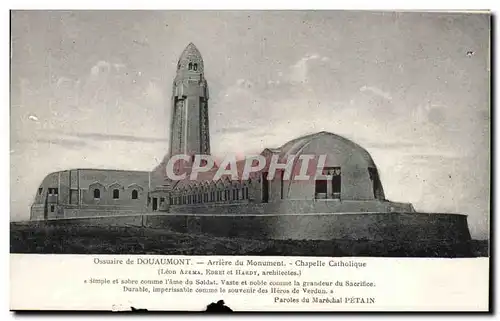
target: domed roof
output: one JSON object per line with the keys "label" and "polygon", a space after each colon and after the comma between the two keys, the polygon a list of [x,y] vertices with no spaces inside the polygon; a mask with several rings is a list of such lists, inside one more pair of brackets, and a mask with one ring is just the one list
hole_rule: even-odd
{"label": "domed roof", "polygon": [[[276,150],[267,149],[274,154],[278,154],[280,159],[299,159],[301,155],[306,155],[313,156],[313,164],[309,163],[308,175],[315,180],[318,165],[325,169],[334,170],[340,172],[342,177],[341,196],[341,200],[362,200],[385,199],[384,192],[378,173],[377,167],[369,153],[359,145],[348,139],[329,132],[324,131],[307,135],[291,140]],[[291,170],[292,176],[290,180],[284,183],[284,192],[287,197],[292,198],[299,198],[305,193],[309,193],[313,194],[314,184],[306,188],[303,181],[294,179],[295,175],[301,173],[302,162],[294,161]],[[317,163],[322,156],[324,156],[324,163]]]}
{"label": "domed roof", "polygon": [[330,132],[322,131],[317,133],[306,135],[292,140],[282,145],[279,149],[280,158],[282,157],[287,158],[288,156],[300,154],[306,147],[315,141],[325,139],[332,141],[336,146],[341,147],[344,152],[348,152],[350,154],[359,154],[365,161],[371,165],[375,165],[369,153],[363,148],[359,145],[348,139]]}

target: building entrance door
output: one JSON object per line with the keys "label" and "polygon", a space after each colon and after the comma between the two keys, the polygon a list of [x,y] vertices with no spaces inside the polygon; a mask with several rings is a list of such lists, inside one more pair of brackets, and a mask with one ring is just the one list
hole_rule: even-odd
{"label": "building entrance door", "polygon": [[267,178],[268,174],[267,172],[263,172],[262,175],[262,202],[267,203],[269,200],[269,182]]}

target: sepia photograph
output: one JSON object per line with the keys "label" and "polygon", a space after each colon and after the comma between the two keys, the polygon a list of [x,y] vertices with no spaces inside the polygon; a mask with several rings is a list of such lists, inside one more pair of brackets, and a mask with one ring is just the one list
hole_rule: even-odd
{"label": "sepia photograph", "polygon": [[490,168],[490,101],[491,17],[490,12],[306,10],[12,10],[10,16],[10,254],[153,255],[299,257],[466,258],[489,257],[491,175]]}

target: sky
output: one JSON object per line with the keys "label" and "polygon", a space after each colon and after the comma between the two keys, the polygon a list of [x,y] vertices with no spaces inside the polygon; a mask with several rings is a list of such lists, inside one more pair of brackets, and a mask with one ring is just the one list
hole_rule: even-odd
{"label": "sky", "polygon": [[277,147],[298,136],[321,131],[329,131],[355,141],[369,151],[378,167],[387,199],[400,202],[411,202],[418,211],[467,214],[472,237],[488,238],[489,224],[490,166],[490,16],[481,14],[447,13],[331,11],[13,11],[11,17],[11,108],[10,112],[11,220],[29,219],[29,207],[43,178],[50,172],[74,168],[152,170],[168,151],[172,83],[180,54],[191,41],[197,46],[204,58],[205,74],[210,90],[209,110],[212,155],[260,153],[265,147]]}

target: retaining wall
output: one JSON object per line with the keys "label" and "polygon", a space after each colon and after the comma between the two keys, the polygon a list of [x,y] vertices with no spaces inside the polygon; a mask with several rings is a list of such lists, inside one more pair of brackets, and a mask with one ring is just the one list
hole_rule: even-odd
{"label": "retaining wall", "polygon": [[158,214],[154,213],[146,214],[63,219],[39,221],[39,224],[73,224],[89,226],[142,226],[156,228],[164,228],[183,233],[200,233],[223,237],[234,237],[255,239],[302,240],[331,240],[336,239],[359,240],[371,240],[380,241],[384,240],[414,242],[440,242],[457,243],[466,242],[471,239],[466,216],[458,214],[430,213],[406,213],[363,213],[309,214],[283,214],[241,215],[221,214],[217,215],[205,214]]}
{"label": "retaining wall", "polygon": [[470,234],[468,229],[466,216],[454,214],[398,213],[349,213],[345,214],[297,214],[273,215],[177,215],[147,216],[145,224],[152,227],[167,227],[179,232],[190,233],[201,233],[224,237],[239,237],[255,239],[276,239],[321,240],[344,239],[360,240],[361,239],[382,241],[380,240],[423,241],[435,241],[460,242],[470,240]]}
{"label": "retaining wall", "polygon": [[333,213],[386,212],[414,212],[412,205],[408,203],[400,203],[387,201],[373,200],[362,201],[348,200],[335,200],[288,200],[276,201],[268,203],[250,203],[246,201],[231,204],[223,203],[218,204],[214,203],[190,205],[171,205],[168,212],[175,213],[200,214],[276,214],[301,213]]}
{"label": "retaining wall", "polygon": [[55,205],[55,211],[53,212],[48,211],[43,204],[36,204],[31,207],[31,220],[37,221],[44,219],[45,211],[47,211],[47,219],[51,220],[55,219],[76,218],[98,217],[105,216],[110,216],[133,215],[147,212],[147,208],[143,206],[143,208],[131,206],[100,205],[83,205],[79,206],[71,205]]}

